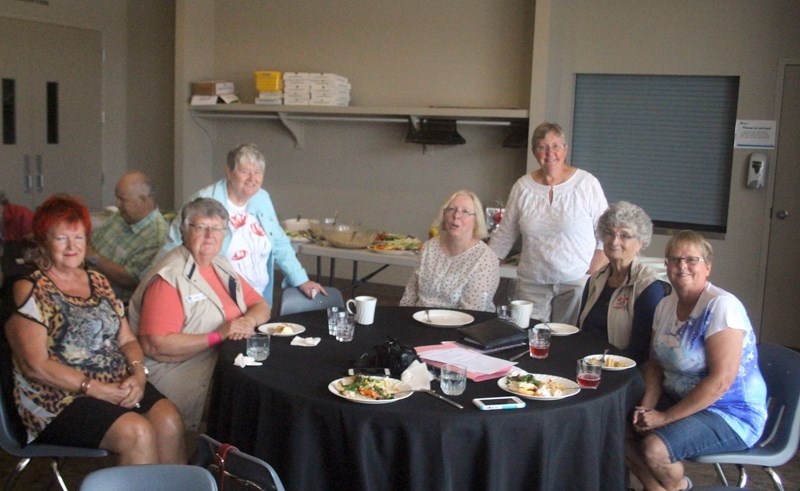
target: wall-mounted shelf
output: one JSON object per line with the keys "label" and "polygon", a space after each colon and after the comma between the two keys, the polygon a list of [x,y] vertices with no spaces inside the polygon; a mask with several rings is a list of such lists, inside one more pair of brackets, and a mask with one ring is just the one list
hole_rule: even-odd
{"label": "wall-mounted shelf", "polygon": [[389,123],[407,123],[424,118],[454,119],[460,124],[487,125],[509,125],[514,122],[524,122],[530,117],[527,109],[492,108],[432,107],[334,106],[268,106],[252,104],[236,104],[211,106],[190,106],[190,111],[199,117],[218,119],[265,119],[280,120],[284,127],[292,134],[296,147],[302,148],[304,144],[304,133],[301,121],[305,120],[322,121],[355,121]]}

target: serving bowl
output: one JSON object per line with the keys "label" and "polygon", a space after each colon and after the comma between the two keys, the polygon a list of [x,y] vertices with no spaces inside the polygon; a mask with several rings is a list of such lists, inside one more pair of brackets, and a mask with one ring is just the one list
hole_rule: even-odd
{"label": "serving bowl", "polygon": [[316,238],[321,240],[325,238],[325,233],[326,229],[331,227],[334,223],[334,218],[324,218],[320,220],[309,220],[310,229],[314,236]]}
{"label": "serving bowl", "polygon": [[302,218],[291,218],[283,221],[284,231],[294,231],[299,232],[311,229],[313,221],[318,223],[318,220],[313,220]]}
{"label": "serving bowl", "polygon": [[326,239],[332,246],[341,248],[356,249],[365,248],[373,242],[377,234],[377,230],[346,225],[331,225],[327,227],[323,227]]}

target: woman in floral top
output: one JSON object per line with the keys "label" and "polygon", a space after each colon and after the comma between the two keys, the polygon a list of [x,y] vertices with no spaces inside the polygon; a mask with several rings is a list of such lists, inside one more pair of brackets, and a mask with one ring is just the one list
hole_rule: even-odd
{"label": "woman in floral top", "polygon": [[698,232],[680,231],[666,245],[667,274],[675,292],[660,302],[656,310],[650,359],[644,373],[645,393],[632,418],[633,430],[626,446],[627,464],[647,489],[689,489],[692,485],[680,461],[705,454],[744,450],[755,444],[760,437],[766,420],[766,385],[759,370],[755,334],[743,305],[736,297],[708,282],[712,261],[712,247]]}
{"label": "woman in floral top", "polygon": [[34,214],[34,234],[42,253],[37,270],[14,285],[15,311],[6,325],[6,334],[12,349],[14,365],[14,398],[30,442],[106,449],[119,456],[120,465],[156,463],[185,463],[184,426],[176,407],[147,382],[141,347],[128,326],[122,303],[115,297],[107,279],[100,273],[83,269],[87,238],[91,232],[91,224],[87,208],[76,198],[58,194],[46,200]]}
{"label": "woman in floral top", "polygon": [[481,202],[472,191],[460,190],[449,197],[440,208],[440,235],[425,242],[421,251],[417,269],[408,281],[404,294],[400,302],[400,306],[419,306],[494,311],[492,300],[499,283],[499,261],[482,239],[488,235]]}

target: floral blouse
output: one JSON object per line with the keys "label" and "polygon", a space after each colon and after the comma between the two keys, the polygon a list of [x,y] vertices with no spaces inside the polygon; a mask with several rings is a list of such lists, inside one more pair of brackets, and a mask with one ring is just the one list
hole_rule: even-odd
{"label": "floral blouse", "polygon": [[[96,271],[88,271],[91,292],[87,299],[65,294],[39,269],[26,278],[33,283],[33,289],[29,297],[16,312],[26,318],[44,327],[47,332],[47,351],[50,359],[79,370],[92,379],[107,383],[120,381],[127,376],[127,360],[119,349],[117,338],[124,312],[124,305],[116,298],[106,277]],[[28,435],[28,442],[32,442],[49,423],[80,395],[33,380],[26,379],[15,362],[14,373],[14,398]]]}
{"label": "floral blouse", "polygon": [[427,241],[421,251],[417,269],[408,281],[404,294],[400,302],[400,306],[417,306],[465,309],[484,311],[494,311],[492,300],[499,283],[499,260],[484,242],[480,241],[459,255],[449,257],[443,252],[438,237]]}

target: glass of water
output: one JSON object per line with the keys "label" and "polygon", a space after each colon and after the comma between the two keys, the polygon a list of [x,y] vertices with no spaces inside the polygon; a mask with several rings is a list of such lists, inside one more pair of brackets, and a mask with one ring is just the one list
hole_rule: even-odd
{"label": "glass of water", "polygon": [[270,349],[270,334],[256,333],[246,339],[246,355],[252,358],[256,361],[263,361],[267,359]]}
{"label": "glass of water", "polygon": [[441,368],[440,377],[440,385],[443,392],[448,395],[460,395],[464,392],[466,388],[467,370],[465,366],[457,364],[448,363]]}
{"label": "glass of water", "polygon": [[328,329],[329,335],[335,335],[338,318],[339,314],[341,310],[340,307],[332,306],[327,309],[328,323]]}

